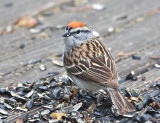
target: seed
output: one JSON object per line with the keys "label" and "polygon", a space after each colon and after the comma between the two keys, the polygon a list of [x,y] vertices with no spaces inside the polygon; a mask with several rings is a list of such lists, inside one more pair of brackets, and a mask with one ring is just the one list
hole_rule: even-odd
{"label": "seed", "polygon": [[0,113],[6,115],[8,115],[8,112],[5,110],[0,108]]}
{"label": "seed", "polygon": [[26,108],[31,109],[34,103],[32,98],[31,100],[27,101],[26,106]]}

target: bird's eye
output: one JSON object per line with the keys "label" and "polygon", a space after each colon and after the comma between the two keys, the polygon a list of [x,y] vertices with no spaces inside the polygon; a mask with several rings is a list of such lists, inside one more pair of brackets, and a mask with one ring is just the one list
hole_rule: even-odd
{"label": "bird's eye", "polygon": [[81,33],[80,32],[80,30],[77,30],[77,34]]}

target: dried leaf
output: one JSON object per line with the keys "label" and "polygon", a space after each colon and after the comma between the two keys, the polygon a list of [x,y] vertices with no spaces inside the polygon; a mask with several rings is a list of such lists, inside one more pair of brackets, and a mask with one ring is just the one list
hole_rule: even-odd
{"label": "dried leaf", "polygon": [[31,28],[37,25],[38,23],[38,22],[35,18],[27,16],[25,16],[20,18],[14,23],[17,24],[17,25],[22,27],[26,26],[27,28]]}
{"label": "dried leaf", "polygon": [[153,9],[149,14],[151,16],[157,13],[158,11],[159,13],[159,9],[157,8]]}
{"label": "dried leaf", "polygon": [[24,123],[24,119],[23,118],[19,118],[16,122],[17,123]]}
{"label": "dried leaf", "polygon": [[28,22],[28,17],[21,17],[20,19],[19,17],[15,23],[16,24],[19,26],[26,26]]}
{"label": "dried leaf", "polygon": [[65,116],[66,118],[66,114],[62,113],[52,113],[50,116],[53,118],[58,118],[56,119],[61,120],[62,116]]}
{"label": "dried leaf", "polygon": [[29,18],[28,21],[27,28],[31,28],[36,26],[38,23],[38,21],[34,18]]}

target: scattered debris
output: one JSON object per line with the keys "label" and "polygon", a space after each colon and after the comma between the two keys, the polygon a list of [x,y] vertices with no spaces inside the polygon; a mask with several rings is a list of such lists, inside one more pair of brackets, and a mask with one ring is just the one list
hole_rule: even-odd
{"label": "scattered debris", "polygon": [[[71,83],[71,82],[66,76],[56,77],[56,73],[52,72],[52,76],[47,76],[33,83],[27,82],[20,84],[15,88],[12,83],[6,88],[8,89],[2,88],[0,90],[0,94],[5,94],[4,100],[0,98],[0,114],[3,116],[8,116],[8,111],[17,112],[26,112],[33,109],[38,106],[41,110],[38,109],[39,112],[33,114],[26,118],[22,117],[16,120],[16,122],[26,121],[31,122],[38,122],[44,120],[50,122],[59,122],[57,121],[64,122],[99,122],[103,120],[106,121],[120,122],[124,120],[124,118],[120,116],[115,116],[112,111],[114,109],[113,107],[111,111],[112,104],[110,98],[105,93],[98,97],[99,93],[92,95],[83,90],[77,89],[77,87]],[[137,111],[141,111],[145,108],[149,107],[153,110],[147,109],[145,115],[137,115],[133,112],[132,118],[129,114],[125,116],[125,121],[133,121],[131,122],[137,121],[141,122],[142,121],[148,121],[152,118],[157,118],[159,111],[160,105],[157,101],[159,98],[160,91],[155,89],[157,89],[159,81],[154,82],[154,86],[152,86],[145,91],[145,93],[142,89],[143,94],[139,91],[132,90],[130,91],[125,88],[121,87],[120,91],[133,103]],[[130,79],[136,74],[132,71],[127,78]],[[154,90],[150,92],[150,88],[153,88]],[[151,114],[154,112],[154,115]]]}
{"label": "scattered debris", "polygon": [[96,3],[92,5],[92,9],[99,10],[97,11],[101,11],[105,9],[104,5],[97,3]]}

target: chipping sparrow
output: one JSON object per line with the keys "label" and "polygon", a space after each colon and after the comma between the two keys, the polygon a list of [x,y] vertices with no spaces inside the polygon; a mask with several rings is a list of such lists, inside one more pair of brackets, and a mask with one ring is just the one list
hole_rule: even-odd
{"label": "chipping sparrow", "polygon": [[84,24],[80,22],[72,22],[67,25],[65,29],[65,33],[62,35],[64,38],[64,49],[63,58],[64,66],[69,76],[73,81],[76,85],[85,90],[93,93],[97,92],[100,89],[106,90],[109,94],[111,98],[113,103],[118,110],[117,113],[123,115],[127,112],[131,112],[136,110],[135,109],[133,105],[125,99],[125,98],[119,91],[118,76],[116,66],[114,60],[107,49],[102,42],[98,41],[100,40],[94,36],[88,27]]}

